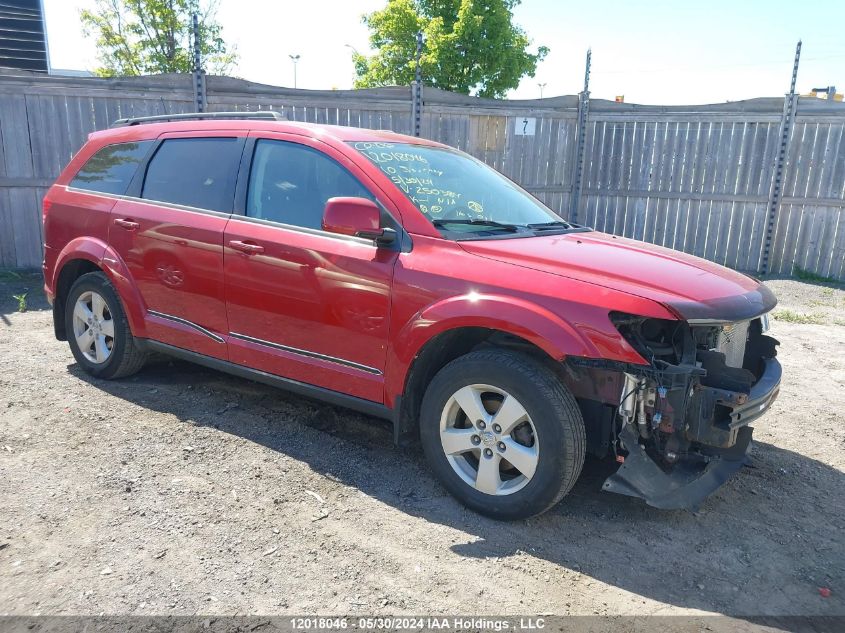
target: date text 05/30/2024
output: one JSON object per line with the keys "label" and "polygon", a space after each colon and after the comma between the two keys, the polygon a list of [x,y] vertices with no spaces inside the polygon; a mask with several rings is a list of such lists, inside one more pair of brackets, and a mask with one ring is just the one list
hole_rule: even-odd
{"label": "date text 05/30/2024", "polygon": [[293,630],[318,631],[351,629],[367,631],[418,631],[439,630],[462,631],[521,631],[540,630],[545,627],[545,619],[540,617],[496,618],[474,617],[415,617],[411,616],[399,617],[305,617],[290,618],[290,625]]}

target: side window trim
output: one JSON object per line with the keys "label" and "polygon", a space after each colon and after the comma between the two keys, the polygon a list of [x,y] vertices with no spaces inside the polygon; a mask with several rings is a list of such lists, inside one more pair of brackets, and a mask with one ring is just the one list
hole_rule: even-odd
{"label": "side window trim", "polygon": [[155,154],[156,154],[164,139],[160,137],[154,140],[154,142],[144,159],[139,165],[133,178],[130,183],[125,195],[129,197],[141,199],[141,193],[149,164]]}
{"label": "side window trim", "polygon": [[249,136],[246,140],[241,157],[235,191],[235,199],[233,209],[233,214],[246,218],[246,209],[249,181],[252,163],[254,156],[255,146],[260,137]]}

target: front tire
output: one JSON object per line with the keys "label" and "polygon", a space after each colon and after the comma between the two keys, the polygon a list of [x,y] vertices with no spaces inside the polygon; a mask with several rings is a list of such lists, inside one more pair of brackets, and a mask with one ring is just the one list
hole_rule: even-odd
{"label": "front tire", "polygon": [[111,379],[124,377],[136,373],[144,364],[146,355],[139,347],[129,328],[128,321],[117,293],[103,272],[93,272],[80,276],[69,290],[65,311],[65,326],[70,347],[76,361],[88,373],[99,378]]}
{"label": "front tire", "polygon": [[421,408],[420,431],[423,448],[434,473],[451,494],[473,510],[493,518],[509,520],[527,518],[548,510],[567,494],[580,474],[584,461],[586,440],[583,420],[574,397],[549,367],[526,354],[500,349],[489,349],[472,352],[453,361],[440,370],[428,386]]}

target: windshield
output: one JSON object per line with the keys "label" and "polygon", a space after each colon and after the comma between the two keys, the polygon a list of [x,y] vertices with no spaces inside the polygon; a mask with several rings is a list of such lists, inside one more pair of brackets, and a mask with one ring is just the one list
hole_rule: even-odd
{"label": "windshield", "polygon": [[456,238],[465,233],[477,236],[515,233],[523,237],[535,234],[541,230],[567,230],[573,228],[532,196],[485,164],[457,150],[402,143],[372,142],[352,142],[353,147],[375,164],[436,227]]}

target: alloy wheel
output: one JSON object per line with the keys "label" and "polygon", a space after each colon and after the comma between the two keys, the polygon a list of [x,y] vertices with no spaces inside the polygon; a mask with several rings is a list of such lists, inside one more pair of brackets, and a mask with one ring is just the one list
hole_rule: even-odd
{"label": "alloy wheel", "polygon": [[444,407],[440,422],[440,436],[441,444],[450,465],[463,481],[480,492],[496,496],[512,494],[526,486],[535,474],[539,459],[539,439],[534,425],[525,408],[514,396],[495,386],[479,384],[473,384],[461,388],[451,396]]}
{"label": "alloy wheel", "polygon": [[77,345],[86,359],[95,364],[103,364],[109,359],[114,347],[114,321],[107,303],[101,295],[93,291],[85,291],[78,297],[73,309],[73,332]]}

